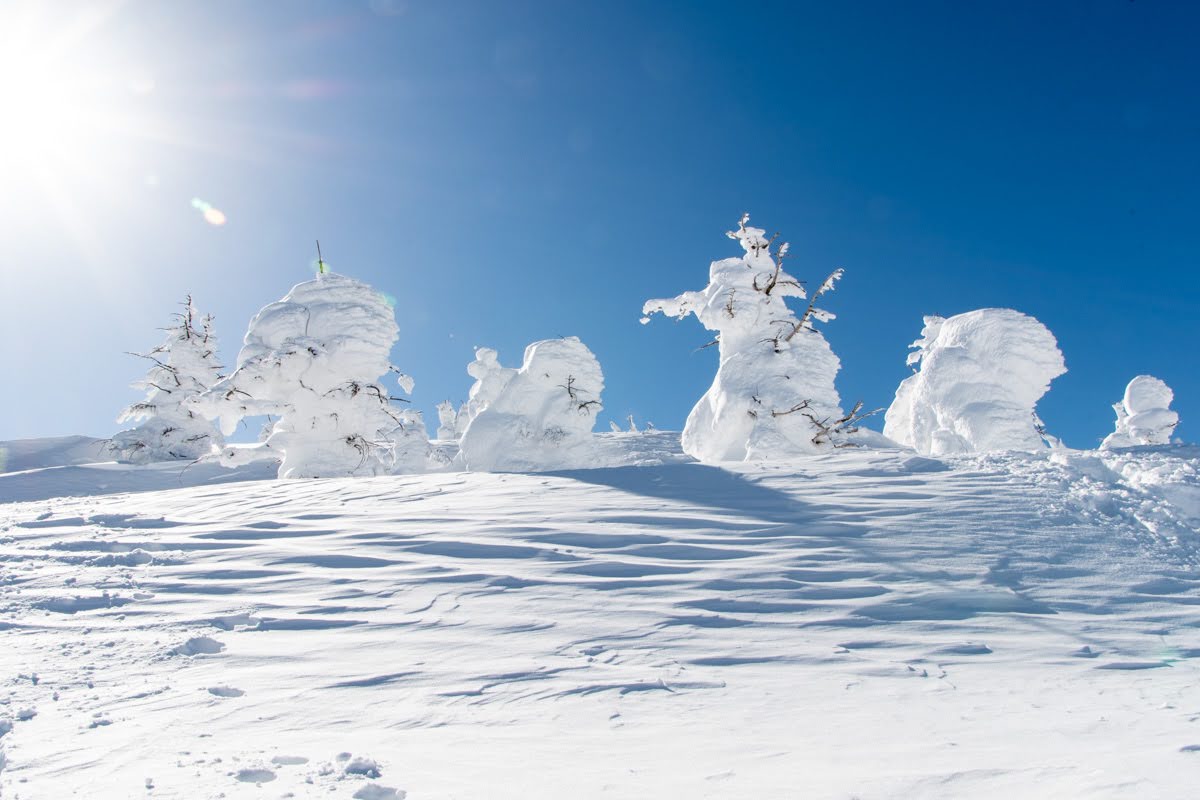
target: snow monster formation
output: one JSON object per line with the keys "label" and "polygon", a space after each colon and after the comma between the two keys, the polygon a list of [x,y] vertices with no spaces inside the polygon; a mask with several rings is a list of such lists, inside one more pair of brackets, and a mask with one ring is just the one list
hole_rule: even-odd
{"label": "snow monster formation", "polygon": [[841,363],[814,323],[831,321],[835,315],[816,307],[815,302],[841,278],[842,270],[836,270],[819,286],[799,318],[787,305],[786,298],[809,299],[803,284],[781,268],[789,250],[786,242],[772,254],[773,237],[767,240],[764,230],[748,226],[749,215],[743,215],[737,230],[726,234],[741,245],[744,255],[711,262],[708,287],[669,299],[649,300],[644,306],[642,323],[649,322],[648,315],[658,312],[681,319],[691,313],[709,330],[715,331],[720,363],[713,383],[689,414],[682,435],[682,447],[689,455],[706,462],[777,459],[822,451],[843,444],[859,418],[855,412],[843,414],[834,381]]}
{"label": "snow monster formation", "polygon": [[1113,406],[1117,416],[1115,431],[1107,436],[1102,443],[1101,449],[1142,445],[1155,445],[1168,444],[1179,419],[1177,412],[1169,409],[1174,397],[1173,392],[1167,384],[1159,379],[1148,375],[1140,375],[1131,380],[1127,386],[1122,400]]}
{"label": "snow monster formation", "polygon": [[885,416],[884,435],[923,454],[938,456],[1009,449],[1034,450],[1046,446],[1035,407],[1053,379],[1067,372],[1063,356],[1052,333],[1038,320],[1014,310],[989,308],[947,317],[925,316],[922,338],[913,343],[907,362],[915,373],[901,383]]}
{"label": "snow monster formation", "polygon": [[430,446],[421,415],[392,406],[396,399],[377,382],[382,374],[394,372],[403,391],[411,393],[413,381],[389,363],[389,353],[399,334],[393,311],[382,295],[366,284],[329,271],[294,287],[284,298],[261,309],[251,322],[238,358],[237,369],[194,402],[197,412],[219,421],[227,436],[244,417],[264,415],[275,417],[257,454],[251,448],[227,449],[222,460],[231,465],[263,455],[265,449],[280,459],[280,478],[309,478],[383,474],[422,469]]}
{"label": "snow monster formation", "polygon": [[601,406],[604,378],[598,360],[576,336],[535,342],[527,347],[520,370],[500,366],[492,349],[480,348],[468,371],[476,380],[460,418],[466,420],[460,443],[460,457],[465,468],[476,471],[539,471],[593,466],[596,446],[592,431]]}
{"label": "snow monster formation", "polygon": [[174,314],[175,322],[168,328],[165,340],[147,354],[137,354],[153,363],[143,379],[133,384],[135,388],[147,391],[144,399],[127,407],[117,419],[118,423],[141,422],[135,427],[113,435],[109,447],[119,462],[138,464],[181,459],[194,460],[204,456],[223,444],[223,439],[211,423],[194,413],[189,404],[191,400],[205,391],[220,378],[220,366],[216,357],[217,341],[212,332],[212,317],[200,315],[189,296],[183,304],[183,310]]}

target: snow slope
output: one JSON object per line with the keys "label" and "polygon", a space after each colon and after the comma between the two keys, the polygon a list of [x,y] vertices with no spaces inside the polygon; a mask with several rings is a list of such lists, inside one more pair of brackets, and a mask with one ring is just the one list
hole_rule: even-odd
{"label": "snow slope", "polygon": [[65,436],[0,442],[0,473],[21,471],[61,466],[91,463],[111,458],[112,454],[107,449],[108,440],[85,436]]}
{"label": "snow slope", "polygon": [[898,450],[842,451],[773,464],[700,465],[679,458],[677,435],[601,437],[640,465],[544,474],[453,474],[305,481],[255,480],[255,473],[174,473],[97,465],[0,476],[0,691],[2,796],[30,800],[71,797],[656,798],[1189,797],[1200,781],[1200,567],[1198,449],[1160,447],[1098,453],[1005,453],[937,460]]}

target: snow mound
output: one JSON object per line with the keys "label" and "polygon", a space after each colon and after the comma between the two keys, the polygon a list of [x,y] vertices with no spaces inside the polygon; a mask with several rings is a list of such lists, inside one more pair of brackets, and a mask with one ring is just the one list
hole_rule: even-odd
{"label": "snow mound", "polygon": [[601,367],[594,355],[576,336],[535,342],[526,349],[522,366],[518,371],[500,366],[493,351],[481,347],[468,370],[477,379],[467,406],[469,421],[462,435],[460,452],[463,465],[472,471],[539,471],[591,466],[597,449],[592,430],[601,407],[600,398],[605,384]]}
{"label": "snow mound", "polygon": [[918,371],[901,383],[885,417],[884,435],[925,455],[946,455],[1009,449],[1035,450],[1045,447],[1034,407],[1053,379],[1067,371],[1054,335],[1038,320],[1011,309],[981,309],[950,317],[927,316],[922,334],[907,362]]}
{"label": "snow mound", "polygon": [[786,304],[786,297],[808,298],[802,283],[781,268],[789,245],[782,244],[774,256],[764,230],[745,225],[749,217],[744,215],[737,230],[726,234],[740,243],[745,255],[711,262],[706,289],[686,292],[673,298],[649,300],[643,307],[643,314],[661,313],[681,319],[692,313],[705,328],[716,332],[720,364],[712,385],[689,414],[682,436],[683,451],[702,461],[759,460],[791,457],[832,448],[843,434],[851,433],[850,420],[844,417],[834,382],[841,363],[814,323],[832,320],[834,315],[815,306],[816,299],[832,290],[842,271],[833,272],[814,294],[806,310],[798,318]]}
{"label": "snow mound", "polygon": [[[392,407],[393,396],[377,382],[382,374],[393,372],[404,392],[412,391],[412,380],[389,363],[389,353],[399,334],[392,308],[381,294],[366,284],[341,275],[326,273],[294,287],[284,298],[263,308],[250,323],[235,372],[193,403],[200,413],[219,422],[227,436],[245,416],[271,415],[278,418],[268,430],[262,447],[280,458],[279,477],[303,478],[375,475],[414,469],[425,462],[429,442],[420,415]],[[224,455],[230,464],[245,464],[252,455],[231,450]]]}
{"label": "snow mound", "polygon": [[1194,447],[1174,446],[1170,447],[1133,447],[1095,451],[1054,451],[1053,460],[1067,470],[1066,485],[1071,496],[1101,523],[1117,519],[1132,522],[1152,533],[1170,541],[1197,542],[1196,534],[1200,527],[1200,450]]}
{"label": "snow mound", "polygon": [[1178,414],[1169,408],[1174,398],[1173,392],[1167,384],[1159,379],[1148,375],[1140,375],[1131,380],[1127,386],[1122,401],[1113,405],[1117,417],[1115,431],[1107,436],[1101,445],[1103,449],[1144,445],[1157,445],[1169,443],[1171,435],[1179,421]]}

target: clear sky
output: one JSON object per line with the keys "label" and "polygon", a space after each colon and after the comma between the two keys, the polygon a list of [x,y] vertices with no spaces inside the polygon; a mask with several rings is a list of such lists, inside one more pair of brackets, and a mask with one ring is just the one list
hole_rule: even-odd
{"label": "clear sky", "polygon": [[466,398],[473,345],[493,346],[514,367],[531,340],[577,334],[597,353],[608,379],[600,425],[628,414],[677,430],[715,371],[715,349],[693,352],[710,338],[693,319],[637,324],[643,300],[704,287],[708,262],[740,252],[723,234],[743,212],[792,243],[791,271],[812,284],[840,265],[847,274],[826,306],[839,316],[823,330],[844,363],[838,383],[844,402],[886,407],[905,375],[906,346],[920,334],[922,315],[1007,305],[1038,317],[1057,335],[1069,368],[1038,407],[1049,428],[1075,447],[1092,446],[1113,427],[1112,404],[1136,373],[1156,374],[1174,387],[1185,439],[1200,425],[1200,277],[1200,4],[1156,0],[1069,2],[422,2],[181,2],[3,4],[0,13],[0,237],[0,438],[112,432],[144,364],[123,352],[149,349],[186,292],[212,314],[230,366],[252,313],[311,275],[317,237],[332,268],[394,295],[401,334],[393,362],[417,379],[414,401],[435,428],[434,403]]}

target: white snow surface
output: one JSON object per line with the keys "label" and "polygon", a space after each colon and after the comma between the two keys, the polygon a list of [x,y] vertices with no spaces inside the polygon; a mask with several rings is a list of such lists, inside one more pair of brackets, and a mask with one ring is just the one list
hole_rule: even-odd
{"label": "white snow surface", "polygon": [[1140,375],[1130,381],[1120,402],[1113,405],[1117,418],[1114,432],[1105,438],[1101,446],[1105,448],[1167,444],[1179,420],[1178,414],[1169,408],[1175,396],[1169,386],[1159,379],[1148,375]]}
{"label": "white snow surface", "polygon": [[936,456],[1010,449],[1037,450],[1045,447],[1034,407],[1053,379],[1067,371],[1054,335],[1038,320],[1012,309],[989,308],[972,311],[947,318],[927,315],[921,339],[914,342],[907,362],[917,370],[900,384],[885,417],[884,435],[923,454]]}
{"label": "white snow surface", "polygon": [[703,465],[682,459],[676,435],[629,433],[597,436],[611,459],[623,451],[630,466],[539,474],[451,473],[296,481],[269,479],[271,465],[62,466],[0,475],[0,795],[25,800],[81,798],[653,798],[1183,798],[1200,786],[1200,475],[1200,449],[1180,446],[1000,453],[931,458],[896,449],[851,449],[768,464]]}
{"label": "white snow surface", "polygon": [[[337,274],[326,273],[294,287],[284,298],[263,308],[250,323],[235,372],[196,400],[194,406],[207,417],[219,420],[223,432],[229,436],[244,417],[266,415],[277,417],[261,447],[280,460],[279,477],[304,478],[381,474],[424,468],[429,441],[420,415],[393,407],[389,390],[377,382],[383,374],[394,373],[402,390],[412,392],[412,380],[389,363],[389,353],[399,334],[393,310],[381,294],[365,283]],[[236,466],[249,456],[245,450],[228,449],[224,454],[226,464]]]}
{"label": "white snow surface", "polygon": [[[813,322],[833,320],[833,314],[815,307],[802,320],[785,304],[788,297],[803,299],[808,295],[799,281],[777,266],[764,230],[744,225],[748,218],[744,216],[738,230],[727,235],[740,243],[745,255],[711,262],[708,285],[701,291],[690,291],[670,299],[649,300],[644,306],[643,314],[661,313],[681,319],[692,313],[706,329],[716,332],[720,363],[712,385],[690,412],[682,434],[683,451],[702,461],[770,460],[817,452],[834,446],[834,438],[821,432],[821,426],[837,422],[843,415],[834,381],[841,363]],[[819,291],[830,291],[841,274],[840,269],[828,278]]]}
{"label": "white snow surface", "polygon": [[0,473],[11,472],[98,462],[112,457],[109,440],[77,435],[0,442]]}
{"label": "white snow surface", "polygon": [[500,367],[494,351],[482,347],[468,370],[476,379],[467,406],[467,424],[460,439],[461,464],[474,471],[543,471],[596,465],[597,441],[592,432],[600,409],[604,380],[601,368],[595,356],[576,336],[535,342],[526,348],[520,370]]}

